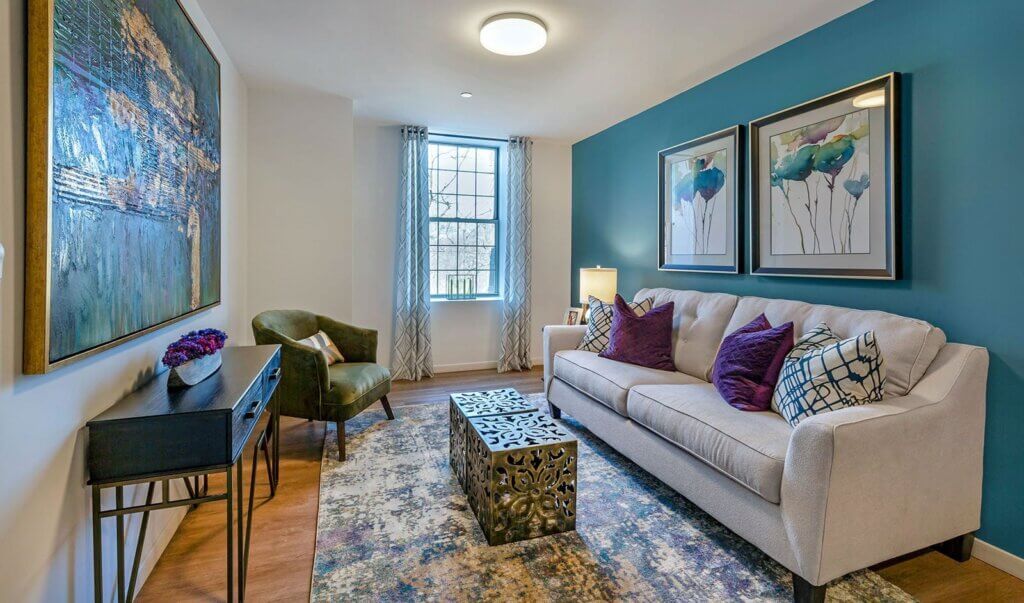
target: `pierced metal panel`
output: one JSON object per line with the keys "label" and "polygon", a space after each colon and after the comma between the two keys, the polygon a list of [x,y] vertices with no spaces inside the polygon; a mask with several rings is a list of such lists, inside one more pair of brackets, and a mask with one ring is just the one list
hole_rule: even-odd
{"label": "pierced metal panel", "polygon": [[549,417],[535,410],[534,412],[471,418],[470,422],[491,451],[497,451],[570,441],[576,439]]}
{"label": "pierced metal panel", "polygon": [[455,393],[450,395],[450,464],[463,491],[467,491],[466,472],[466,462],[467,422],[470,418],[511,413],[536,412],[537,408],[513,388],[477,392]]}
{"label": "pierced metal panel", "polygon": [[577,441],[553,421],[538,412],[470,419],[467,435],[467,460],[466,473],[468,498],[489,543],[497,545],[576,529]]}

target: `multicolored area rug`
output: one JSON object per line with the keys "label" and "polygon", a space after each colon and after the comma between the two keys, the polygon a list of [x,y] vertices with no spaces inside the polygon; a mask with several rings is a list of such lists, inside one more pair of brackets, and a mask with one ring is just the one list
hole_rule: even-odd
{"label": "multicolored area rug", "polygon": [[[369,600],[374,601],[792,601],[790,572],[568,418],[564,423],[579,439],[577,531],[490,548],[448,464],[448,416],[447,403],[396,408],[396,421],[385,421],[381,411],[364,413],[346,425],[348,461],[339,464],[333,424],[327,436],[322,465],[318,527],[311,593],[313,601]],[[871,571],[862,571],[831,584],[827,595],[831,601],[914,601],[909,595]],[[540,406],[544,395],[530,396]]]}

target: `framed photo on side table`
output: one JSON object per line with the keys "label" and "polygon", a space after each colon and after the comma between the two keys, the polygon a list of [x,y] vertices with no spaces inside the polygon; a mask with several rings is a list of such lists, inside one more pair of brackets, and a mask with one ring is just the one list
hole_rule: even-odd
{"label": "framed photo on side table", "polygon": [[900,156],[899,133],[899,74],[892,73],[753,121],[749,125],[751,161],[751,273],[765,275],[893,280],[899,277],[900,241],[899,206]]}
{"label": "framed photo on side table", "polygon": [[659,270],[673,271],[739,273],[741,266],[741,199],[743,190],[742,167],[742,126],[737,125],[660,151],[658,155],[659,171]]}
{"label": "framed photo on side table", "polygon": [[582,318],[583,312],[582,308],[569,307],[565,312],[563,318],[563,324],[571,326],[582,324]]}

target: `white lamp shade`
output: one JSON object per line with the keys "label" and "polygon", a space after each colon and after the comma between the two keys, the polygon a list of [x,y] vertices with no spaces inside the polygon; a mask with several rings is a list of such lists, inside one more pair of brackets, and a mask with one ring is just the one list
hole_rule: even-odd
{"label": "white lamp shade", "polygon": [[580,268],[580,304],[588,303],[590,296],[609,302],[613,300],[617,290],[617,269],[598,267],[594,268]]}

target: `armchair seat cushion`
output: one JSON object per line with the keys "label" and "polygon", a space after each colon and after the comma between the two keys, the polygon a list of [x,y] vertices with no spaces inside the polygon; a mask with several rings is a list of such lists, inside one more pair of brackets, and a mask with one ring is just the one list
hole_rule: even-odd
{"label": "armchair seat cushion", "polygon": [[328,368],[330,387],[324,400],[324,404],[331,417],[324,417],[329,420],[346,420],[354,416],[390,391],[390,371],[381,365],[363,362],[349,362],[330,365]]}

